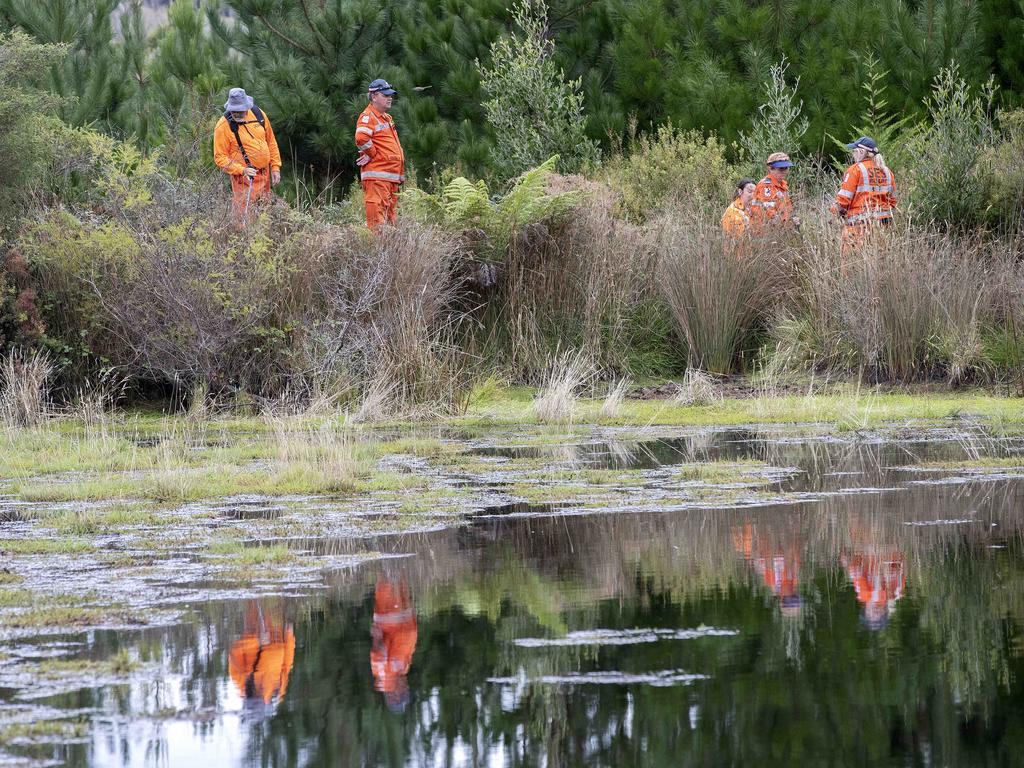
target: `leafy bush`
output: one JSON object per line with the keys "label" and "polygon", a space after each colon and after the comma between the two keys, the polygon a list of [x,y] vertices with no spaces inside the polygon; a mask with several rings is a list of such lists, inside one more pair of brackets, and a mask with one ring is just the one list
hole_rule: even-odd
{"label": "leafy bush", "polygon": [[618,209],[628,220],[639,223],[655,217],[660,210],[669,205],[679,208],[705,207],[725,209],[740,172],[726,160],[726,147],[713,135],[707,137],[696,131],[680,131],[668,124],[658,128],[653,135],[635,135],[625,152],[613,156],[603,166],[600,177],[621,196]]}
{"label": "leafy bush", "polygon": [[957,66],[943,68],[935,80],[931,96],[927,103],[929,119],[911,145],[913,183],[909,203],[929,220],[948,227],[967,228],[979,223],[984,219],[985,200],[983,183],[974,170],[984,150],[994,143],[994,128],[990,115],[994,92],[992,84],[978,94],[960,77]]}
{"label": "leafy bush", "polygon": [[484,112],[495,137],[492,159],[493,172],[501,179],[512,178],[556,155],[560,157],[560,170],[573,173],[598,159],[598,146],[586,136],[581,80],[568,81],[553,59],[554,46],[547,34],[547,8],[545,0],[518,0],[512,7],[513,22],[518,32],[510,37],[503,37],[492,43],[490,67],[479,67],[482,88],[489,98],[483,103]]}
{"label": "leafy bush", "polygon": [[546,187],[559,158],[554,156],[520,176],[506,194],[496,199],[491,198],[485,181],[472,182],[463,177],[457,177],[443,185],[437,194],[432,195],[417,189],[409,190],[404,201],[405,210],[421,222],[435,224],[453,232],[476,231],[473,250],[476,256],[489,261],[499,262],[505,259],[513,239],[526,227],[533,224],[553,221],[565,215],[583,201],[583,196],[578,189],[551,194]]}
{"label": "leafy bush", "polygon": [[53,116],[60,102],[41,88],[40,82],[50,68],[59,64],[66,52],[66,47],[58,45],[40,45],[23,33],[0,34],[0,156],[4,157],[4,178],[0,190],[0,228],[6,228],[15,222],[28,195],[43,186],[46,169],[57,153],[58,136],[66,131]]}
{"label": "leafy bush", "polygon": [[803,102],[797,98],[798,77],[792,87],[787,83],[786,76],[789,65],[784,56],[781,61],[770,68],[768,80],[763,83],[761,96],[763,101],[751,123],[750,131],[740,131],[740,144],[743,150],[745,163],[744,170],[756,178],[764,174],[765,159],[773,152],[783,152],[795,154],[809,126],[809,121],[802,116]]}
{"label": "leafy bush", "polygon": [[984,148],[978,161],[975,175],[982,185],[986,217],[990,222],[1007,224],[1013,229],[1019,229],[1024,222],[1024,109],[999,114],[1000,139],[993,145]]}

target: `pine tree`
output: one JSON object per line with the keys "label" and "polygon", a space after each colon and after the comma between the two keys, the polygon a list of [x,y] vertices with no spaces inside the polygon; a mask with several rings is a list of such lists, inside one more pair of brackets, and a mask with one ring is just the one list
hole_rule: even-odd
{"label": "pine tree", "polygon": [[96,124],[109,130],[118,131],[117,115],[127,96],[123,78],[121,49],[115,43],[112,19],[120,0],[0,0],[0,14],[9,26],[20,28],[40,43],[67,45],[67,53],[61,62],[55,63],[49,68],[49,89],[64,99],[60,111],[63,118],[73,125]]}
{"label": "pine tree", "polygon": [[152,68],[153,95],[151,102],[155,113],[159,115],[163,133],[163,154],[181,174],[196,170],[212,154],[210,137],[228,86],[224,71],[228,61],[228,49],[223,40],[210,34],[203,9],[194,7],[192,0],[175,0],[168,9],[168,23],[157,32]]}
{"label": "pine tree", "polygon": [[430,179],[436,171],[458,164],[461,173],[475,177],[482,177],[488,168],[493,139],[487,127],[482,106],[483,96],[476,61],[486,59],[491,45],[504,30],[505,0],[419,0],[409,4],[409,12],[402,20],[402,50],[399,62],[401,77],[412,86],[425,89],[401,94],[398,104],[402,109],[402,141],[421,181]]}

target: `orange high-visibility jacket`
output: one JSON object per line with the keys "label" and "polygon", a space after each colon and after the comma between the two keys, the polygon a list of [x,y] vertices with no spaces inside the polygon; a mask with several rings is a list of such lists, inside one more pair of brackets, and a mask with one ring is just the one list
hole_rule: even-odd
{"label": "orange high-visibility jacket", "polygon": [[742,236],[749,225],[751,220],[741,201],[737,198],[727,208],[722,216],[721,223],[723,230],[727,236],[738,238]]}
{"label": "orange high-visibility jacket", "polygon": [[[239,137],[254,168],[280,170],[282,164],[278,145],[268,116],[264,112],[264,126],[261,127],[251,109],[243,121],[238,121]],[[226,118],[222,116],[216,125],[214,133],[214,159],[217,166],[231,175],[241,175],[246,168],[244,159],[233,132]]]}
{"label": "orange high-visibility jacket", "polygon": [[789,222],[793,211],[793,205],[788,193],[788,183],[784,180],[775,180],[769,175],[764,178],[756,185],[754,197],[751,203],[751,216],[755,224],[763,224],[770,221],[776,221]]}
{"label": "orange high-visibility jacket", "polygon": [[897,206],[894,178],[891,170],[886,167],[876,164],[873,158],[867,158],[861,162],[852,165],[846,170],[833,210],[843,215],[847,224],[856,224],[891,221],[893,209]]}
{"label": "orange high-visibility jacket", "polygon": [[405,182],[404,167],[404,153],[400,143],[394,120],[391,115],[379,112],[369,104],[358,118],[355,130],[354,139],[361,156],[368,156],[371,160],[360,168],[360,180],[375,180],[386,181],[398,184]]}

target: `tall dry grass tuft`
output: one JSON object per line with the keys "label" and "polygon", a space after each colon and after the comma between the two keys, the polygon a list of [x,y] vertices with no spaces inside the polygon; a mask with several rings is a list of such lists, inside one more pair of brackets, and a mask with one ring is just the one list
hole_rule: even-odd
{"label": "tall dry grass tuft", "polygon": [[621,378],[610,388],[603,401],[599,411],[600,418],[614,418],[620,415],[627,391],[629,390],[631,383],[628,378]]}
{"label": "tall dry grass tuft", "polygon": [[786,284],[776,243],[753,239],[736,246],[725,241],[718,220],[706,212],[668,212],[655,222],[658,257],[657,271],[658,287],[686,344],[689,367],[717,374],[728,374],[735,370],[738,356],[745,348],[757,324],[780,298]]}
{"label": "tall dry grass tuft", "polygon": [[533,402],[532,410],[539,420],[548,423],[571,424],[575,413],[579,390],[593,379],[595,372],[595,366],[584,350],[565,353],[550,362],[542,390]]}
{"label": "tall dry grass tuft", "polygon": [[365,464],[357,456],[356,443],[351,429],[329,422],[317,426],[287,417],[270,417],[270,423],[274,436],[278,463],[284,471],[312,474],[318,478],[318,485],[325,490],[344,490],[351,487],[352,483],[365,469]]}
{"label": "tall dry grass tuft", "polygon": [[905,381],[943,376],[956,385],[983,368],[982,338],[985,328],[996,321],[996,288],[1008,281],[1008,260],[993,258],[989,244],[979,236],[956,236],[926,227],[904,225],[875,237],[854,253],[842,259],[832,234],[818,225],[805,230],[805,244],[785,254],[793,261],[799,287],[776,316],[772,331],[776,341],[775,365],[780,368],[818,367],[841,372],[864,370],[872,379]]}
{"label": "tall dry grass tuft", "polygon": [[47,386],[55,371],[55,367],[49,357],[43,352],[26,353],[16,349],[10,351],[0,362],[0,422],[9,427],[35,427],[44,421],[48,413]]}
{"label": "tall dry grass tuft", "polygon": [[498,265],[498,280],[493,289],[482,296],[477,316],[483,328],[477,335],[477,348],[482,358],[499,361],[514,380],[526,383],[540,383],[548,371],[550,357],[564,347],[588,348],[594,362],[603,369],[620,373],[661,371],[665,368],[667,325],[652,285],[654,253],[642,229],[613,215],[617,197],[608,187],[576,177],[552,177],[548,184],[548,192],[580,191],[586,195],[586,202],[561,219],[528,225],[513,237],[502,263]]}
{"label": "tall dry grass tuft", "polygon": [[674,400],[678,404],[695,406],[708,405],[723,398],[721,388],[716,380],[705,372],[691,367],[686,372]]}
{"label": "tall dry grass tuft", "polygon": [[[303,352],[311,388],[362,390],[390,411],[403,411],[425,404],[441,412],[457,411],[475,379],[474,358],[463,350],[462,339],[466,314],[457,304],[462,289],[457,274],[466,253],[456,237],[433,227],[406,222],[400,227],[386,228],[357,248],[345,241],[345,259],[336,259],[323,274],[323,284],[316,289],[319,298],[302,325],[305,329]],[[330,233],[328,239],[338,239],[338,233]]]}

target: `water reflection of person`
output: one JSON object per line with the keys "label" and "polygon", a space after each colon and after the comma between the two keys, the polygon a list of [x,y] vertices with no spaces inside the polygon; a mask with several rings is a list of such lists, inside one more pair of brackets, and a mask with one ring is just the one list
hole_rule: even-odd
{"label": "water reflection of person", "polygon": [[229,654],[229,673],[244,700],[247,711],[255,713],[270,713],[277,702],[284,698],[294,660],[295,640],[292,626],[264,611],[260,602],[253,600],[247,606],[242,637],[232,644]]}
{"label": "water reflection of person", "polygon": [[778,601],[781,614],[790,617],[799,617],[803,607],[803,599],[799,593],[799,578],[801,563],[801,547],[799,538],[795,531],[784,532],[781,536],[778,532],[761,529],[753,523],[749,522],[732,528],[733,547],[753,568]]}
{"label": "water reflection of person", "polygon": [[413,608],[409,586],[404,577],[394,581],[383,574],[376,583],[373,622],[371,630],[372,644],[370,654],[370,660],[375,689],[383,693],[386,705],[393,712],[403,712],[411,698],[407,678],[416,644],[418,632],[415,612]]}
{"label": "water reflection of person", "polygon": [[841,561],[854,588],[857,599],[861,606],[863,622],[872,630],[880,630],[886,626],[898,600],[902,598],[905,587],[905,558],[902,552],[869,526],[858,525],[855,521],[851,527],[851,547],[842,553]]}

